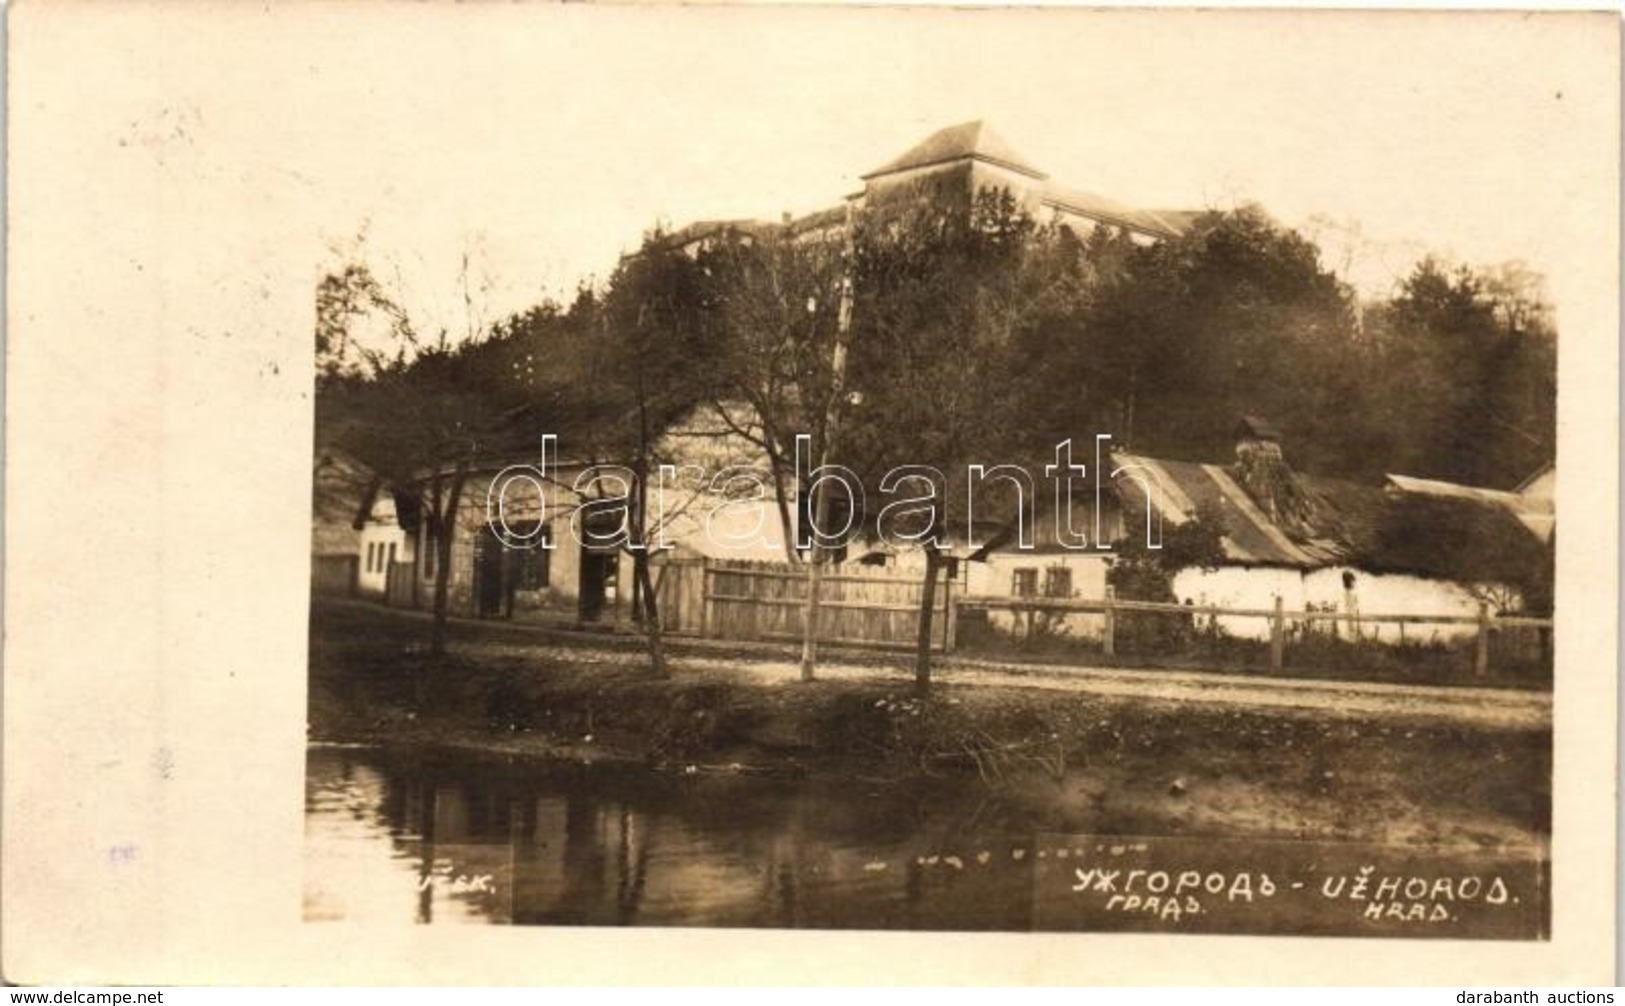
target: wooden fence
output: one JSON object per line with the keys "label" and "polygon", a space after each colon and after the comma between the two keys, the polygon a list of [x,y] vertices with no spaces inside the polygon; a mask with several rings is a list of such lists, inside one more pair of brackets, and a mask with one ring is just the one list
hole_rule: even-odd
{"label": "wooden fence", "polygon": [[[1074,613],[1099,618],[1099,653],[1113,659],[1126,644],[1133,651],[1138,629],[1150,621],[1179,626],[1192,635],[1219,634],[1218,618],[1256,618],[1267,622],[1267,642],[1249,645],[1267,649],[1269,671],[1280,672],[1286,663],[1287,648],[1321,641],[1376,642],[1378,625],[1396,626],[1401,641],[1409,625],[1422,642],[1429,628],[1454,627],[1459,640],[1471,646],[1471,674],[1484,677],[1490,664],[1529,658],[1514,652],[1534,639],[1543,660],[1549,664],[1552,619],[1494,614],[1483,604],[1476,615],[1368,614],[1315,609],[1287,611],[1279,597],[1269,609],[1120,600],[1109,587],[1101,599],[1018,596],[958,596],[951,578],[939,580],[934,605],[931,646],[938,651],[955,650],[960,617],[979,612],[1008,612],[1018,625],[1039,613],[1061,618]],[[808,582],[805,568],[787,564],[706,559],[676,559],[661,563],[655,576],[663,623],[673,632],[717,639],[798,640],[803,637]],[[818,636],[821,642],[911,650],[916,641],[922,584],[916,575],[842,571],[839,566],[821,579]]]}
{"label": "wooden fence", "polygon": [[359,556],[352,554],[339,555],[317,555],[312,557],[312,594],[320,596],[351,597],[356,593],[359,567]]}
{"label": "wooden fence", "polygon": [[416,581],[417,567],[415,563],[408,561],[397,561],[390,564],[386,571],[385,602],[390,606],[411,608],[417,605],[417,585]]}
{"label": "wooden fence", "polygon": [[[669,561],[661,564],[656,587],[664,625],[673,631],[720,639],[799,640],[804,636],[808,581],[806,569],[788,564],[706,559]],[[848,573],[835,568],[820,577],[818,640],[838,644],[913,649],[917,640],[922,583],[918,576],[877,573]],[[933,601],[932,646],[938,650],[953,649],[955,630],[953,584],[944,576],[938,583]]]}
{"label": "wooden fence", "polygon": [[1548,636],[1553,626],[1553,619],[1492,614],[1487,604],[1480,603],[1476,616],[1408,614],[1354,614],[1329,610],[1285,611],[1282,599],[1275,597],[1273,607],[1252,609],[1117,599],[1109,586],[1101,599],[1052,598],[1021,596],[986,596],[957,598],[953,605],[956,614],[971,611],[1007,611],[1017,616],[1041,612],[1060,614],[1079,613],[1101,616],[1101,652],[1108,657],[1116,656],[1121,617],[1127,613],[1159,614],[1167,618],[1177,618],[1193,626],[1207,618],[1212,625],[1220,617],[1258,618],[1268,620],[1269,668],[1274,673],[1283,669],[1289,626],[1296,626],[1303,634],[1311,633],[1317,623],[1327,623],[1326,632],[1336,632],[1338,626],[1351,626],[1356,635],[1365,627],[1386,624],[1405,626],[1470,626],[1473,645],[1472,670],[1478,677],[1487,673],[1494,636],[1514,630],[1535,630]]}

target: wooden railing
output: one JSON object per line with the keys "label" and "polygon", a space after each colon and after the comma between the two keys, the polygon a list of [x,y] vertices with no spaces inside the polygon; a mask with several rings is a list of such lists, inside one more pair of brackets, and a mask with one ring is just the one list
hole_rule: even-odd
{"label": "wooden railing", "polygon": [[1491,635],[1499,630],[1516,628],[1552,630],[1553,619],[1491,613],[1489,605],[1481,601],[1476,615],[1358,613],[1317,609],[1285,611],[1283,599],[1276,597],[1271,608],[1247,608],[1117,599],[1112,588],[1107,587],[1104,597],[1096,599],[1031,596],[968,596],[954,599],[955,612],[975,611],[1044,612],[1095,614],[1102,618],[1101,650],[1108,658],[1116,654],[1117,616],[1121,613],[1162,613],[1190,618],[1249,617],[1269,620],[1270,670],[1279,672],[1283,667],[1288,623],[1311,624],[1318,621],[1366,626],[1380,624],[1473,626],[1474,631],[1473,673],[1481,676],[1487,673]]}
{"label": "wooden railing", "polygon": [[[1506,630],[1540,630],[1548,642],[1553,619],[1494,614],[1486,604],[1473,614],[1368,613],[1318,609],[1287,610],[1279,597],[1268,607],[1235,607],[1119,599],[1110,587],[1100,599],[1035,596],[960,596],[959,585],[944,579],[938,585],[933,607],[932,647],[940,651],[956,650],[960,616],[974,611],[1007,612],[1019,618],[1036,613],[1098,615],[1100,653],[1111,659],[1136,636],[1124,632],[1124,617],[1162,616],[1189,624],[1198,639],[1223,637],[1217,619],[1253,618],[1267,621],[1268,667],[1279,673],[1286,663],[1288,646],[1337,635],[1344,627],[1353,641],[1380,642],[1378,626],[1398,626],[1402,642],[1406,626],[1453,626],[1469,630],[1452,634],[1461,641],[1472,638],[1471,673],[1486,676],[1491,659],[1491,637]],[[806,608],[806,571],[785,564],[689,559],[662,563],[656,577],[663,621],[670,630],[709,638],[783,640],[802,638]],[[843,572],[825,575],[818,627],[821,641],[893,648],[913,648],[917,637],[921,583],[916,575]],[[1320,635],[1312,635],[1316,623],[1326,627]]]}

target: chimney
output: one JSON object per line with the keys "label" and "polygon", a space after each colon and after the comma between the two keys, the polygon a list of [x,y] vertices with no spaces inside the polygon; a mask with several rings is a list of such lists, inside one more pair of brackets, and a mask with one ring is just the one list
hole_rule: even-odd
{"label": "chimney", "polygon": [[1312,533],[1313,508],[1310,499],[1284,458],[1280,432],[1265,419],[1255,416],[1241,416],[1234,430],[1236,460],[1232,470],[1235,479],[1271,521],[1296,536],[1305,536]]}
{"label": "chimney", "polygon": [[1279,456],[1281,452],[1281,436],[1278,430],[1266,420],[1260,417],[1243,415],[1238,421],[1233,434],[1236,441],[1236,451],[1239,458],[1244,450],[1272,450],[1275,455]]}

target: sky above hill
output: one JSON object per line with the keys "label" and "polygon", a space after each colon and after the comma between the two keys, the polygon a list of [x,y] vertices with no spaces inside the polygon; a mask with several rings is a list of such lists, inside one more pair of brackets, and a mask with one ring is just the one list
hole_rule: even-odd
{"label": "sky above hill", "polygon": [[184,64],[191,79],[219,82],[142,128],[190,131],[204,149],[259,151],[244,182],[291,187],[289,233],[311,232],[318,267],[357,247],[401,292],[423,326],[461,331],[497,317],[600,276],[657,221],[776,216],[827,207],[862,185],[858,178],[944,125],[980,117],[1057,181],[1145,208],[1226,208],[1251,200],[1322,241],[1329,261],[1368,292],[1384,292],[1425,250],[1477,264],[1519,259],[1547,274],[1557,307],[1603,275],[1573,258],[1577,237],[1615,209],[1597,202],[1616,166],[1616,83],[1604,70],[1618,34],[1610,16],[1424,13],[972,11],[479,5],[402,7],[291,4],[260,16],[251,42],[223,48],[181,31],[154,73]]}

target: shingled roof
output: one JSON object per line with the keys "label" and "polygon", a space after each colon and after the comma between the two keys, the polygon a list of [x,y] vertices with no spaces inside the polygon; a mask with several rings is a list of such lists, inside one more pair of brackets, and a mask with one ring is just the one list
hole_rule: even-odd
{"label": "shingled roof", "polygon": [[1269,519],[1226,466],[1122,454],[1115,455],[1117,492],[1126,510],[1151,505],[1168,523],[1185,523],[1204,511],[1219,513],[1225,527],[1223,546],[1229,563],[1242,566],[1273,566],[1306,569],[1349,564],[1375,572],[1404,573],[1435,578],[1496,580],[1539,567],[1547,554],[1540,535],[1499,502],[1476,496],[1414,493],[1299,473],[1293,475],[1312,505],[1313,524],[1308,533],[1293,534]]}
{"label": "shingled roof", "polygon": [[1266,516],[1226,468],[1219,465],[1118,454],[1113,457],[1119,474],[1114,478],[1125,509],[1141,509],[1149,503],[1166,521],[1177,524],[1191,521],[1204,511],[1220,514],[1226,529],[1223,545],[1227,557],[1233,564],[1310,568],[1336,561],[1342,550],[1335,543],[1316,539],[1295,540]]}
{"label": "shingled roof", "polygon": [[1363,567],[1381,572],[1401,572],[1446,579],[1516,582],[1550,562],[1550,553],[1535,534],[1504,506],[1473,499],[1389,492],[1381,517],[1369,540],[1356,543],[1356,556]]}
{"label": "shingled roof", "polygon": [[1544,541],[1550,540],[1555,527],[1555,513],[1550,498],[1532,497],[1516,491],[1512,492],[1389,473],[1386,483],[1394,490],[1414,495],[1476,502],[1501,508],[1514,516],[1532,533]]}

